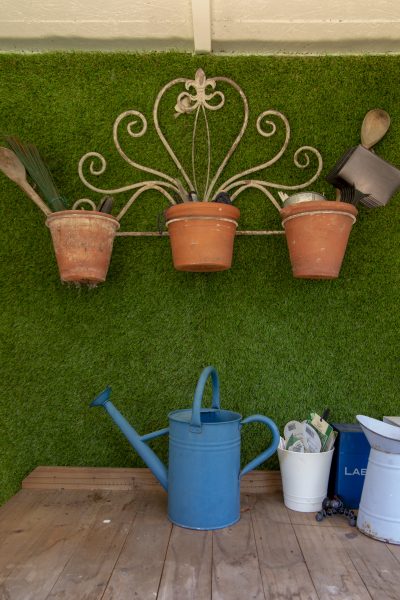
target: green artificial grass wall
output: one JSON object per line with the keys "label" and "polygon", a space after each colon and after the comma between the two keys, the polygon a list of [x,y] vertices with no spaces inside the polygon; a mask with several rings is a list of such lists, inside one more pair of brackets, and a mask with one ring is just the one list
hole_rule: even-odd
{"label": "green artificial grass wall", "polygon": [[[2,348],[0,398],[0,502],[16,492],[23,477],[38,465],[144,466],[103,410],[89,410],[89,401],[109,383],[113,386],[113,401],[142,434],[167,426],[168,411],[190,406],[198,376],[203,368],[212,363],[220,374],[222,406],[249,415],[258,412],[272,417],[281,428],[290,418],[304,419],[309,411],[330,408],[332,421],[353,422],[358,412],[380,418],[386,414],[399,414],[399,304],[400,242],[399,194],[384,208],[372,210],[360,207],[339,279],[332,281],[305,281],[293,279],[284,237],[236,237],[233,268],[227,272],[208,274],[177,273],[172,266],[168,238],[116,238],[107,282],[93,290],[60,284],[50,237],[41,212],[0,172],[0,208],[2,228],[0,238],[0,331]],[[256,135],[255,120],[263,110],[282,110],[291,124],[292,138],[284,159],[263,176],[267,180],[294,185],[308,176],[293,166],[293,154],[300,145],[317,146],[324,158],[324,172],[311,189],[330,195],[334,192],[323,177],[345,150],[357,144],[363,115],[371,108],[382,107],[392,116],[392,128],[377,148],[378,155],[400,167],[400,57],[196,57],[186,54],[62,54],[0,56],[0,131],[35,143],[45,156],[59,188],[68,199],[101,197],[85,188],[77,176],[78,159],[87,151],[98,151],[108,159],[108,169],[100,181],[106,188],[125,186],[141,178],[122,162],[112,143],[112,124],[119,114],[132,108],[144,113],[149,121],[148,137],[127,142],[131,157],[176,177],[177,173],[151,126],[151,110],[158,90],[174,77],[192,77],[200,66],[208,76],[231,76],[248,95],[251,113],[249,129],[227,170],[227,176],[268,159],[280,143]],[[242,212],[242,229],[280,229],[279,213],[255,190],[237,199]],[[167,203],[155,193],[147,193],[129,212],[122,229],[156,229],[157,216]],[[240,119],[239,105],[232,100],[230,117],[221,112],[221,132],[215,143],[214,167]],[[249,425],[243,434],[243,460],[249,460],[270,441],[261,425]],[[173,120],[173,98],[163,122],[171,136],[175,125],[181,127],[182,138],[174,139],[179,155],[191,158],[186,116]],[[167,457],[165,437],[153,444],[162,457]],[[276,456],[265,467],[277,468]],[[130,197],[126,195],[116,200],[120,205]]]}

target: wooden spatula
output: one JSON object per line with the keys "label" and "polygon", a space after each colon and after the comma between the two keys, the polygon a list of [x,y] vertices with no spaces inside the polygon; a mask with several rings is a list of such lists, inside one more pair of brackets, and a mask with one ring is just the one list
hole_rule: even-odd
{"label": "wooden spatula", "polygon": [[361,145],[367,149],[371,150],[373,146],[381,140],[387,132],[390,126],[391,121],[388,113],[381,109],[372,109],[366,113],[361,128]]}

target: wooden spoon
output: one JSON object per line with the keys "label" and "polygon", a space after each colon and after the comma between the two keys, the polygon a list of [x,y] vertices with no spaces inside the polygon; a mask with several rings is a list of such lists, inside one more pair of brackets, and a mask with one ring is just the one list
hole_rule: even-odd
{"label": "wooden spoon", "polygon": [[389,129],[391,120],[389,114],[385,111],[381,109],[372,109],[365,114],[361,129],[361,145],[367,149],[370,149],[382,139]]}
{"label": "wooden spoon", "polygon": [[51,214],[52,212],[28,182],[26,178],[26,173],[25,168],[15,153],[9,149],[4,147],[0,147],[0,169],[7,177],[18,185],[26,194],[43,212],[47,216]]}

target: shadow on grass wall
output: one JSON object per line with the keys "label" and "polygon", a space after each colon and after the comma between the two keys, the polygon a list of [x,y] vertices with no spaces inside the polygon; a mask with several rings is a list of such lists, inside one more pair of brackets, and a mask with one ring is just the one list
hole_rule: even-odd
{"label": "shadow on grass wall", "polygon": [[[172,266],[168,239],[116,238],[107,282],[95,289],[68,287],[60,283],[50,237],[41,212],[2,174],[0,180],[2,227],[0,239],[0,328],[2,352],[0,403],[0,502],[17,491],[23,477],[38,465],[144,466],[104,412],[88,410],[91,399],[108,384],[113,386],[113,402],[142,434],[166,426],[170,410],[191,406],[198,375],[205,366],[212,363],[220,374],[222,406],[244,414],[265,413],[281,427],[291,418],[304,419],[309,411],[330,407],[333,421],[352,422],[359,412],[375,417],[398,413],[399,347],[400,200],[397,194],[384,209],[369,210],[361,207],[338,281],[302,281],[293,279],[284,237],[238,237],[235,242],[234,262],[231,271],[211,274],[177,273]],[[150,119],[154,99],[161,86],[175,77],[192,77],[199,66],[210,76],[225,75],[237,81],[249,98],[251,113],[249,131],[227,172],[232,174],[271,156],[267,140],[255,135],[255,120],[262,111],[272,108],[283,112],[291,122],[292,138],[284,161],[265,178],[283,183],[304,181],[306,176],[292,165],[293,152],[301,145],[315,145],[324,157],[324,172],[312,189],[330,196],[333,191],[323,177],[345,150],[359,142],[359,131],[364,114],[371,108],[382,107],[392,116],[392,128],[376,150],[385,159],[400,167],[400,98],[397,83],[400,79],[400,57],[352,57],[344,58],[194,57],[185,53],[158,54],[96,54],[0,55],[0,131],[35,143],[43,153],[62,193],[72,201],[82,197],[101,198],[81,185],[76,171],[79,158],[87,151],[99,151],[108,159],[107,186],[122,186],[135,180],[112,145],[112,123],[120,113],[131,108],[141,111]],[[280,229],[279,215],[257,192],[248,192],[237,201],[242,213],[242,228]],[[167,204],[155,194],[143,195],[122,228],[156,230],[157,215]],[[140,162],[175,175],[172,164],[150,127],[148,141],[140,148]],[[243,436],[243,461],[248,461],[268,443],[264,428],[249,425]],[[164,458],[167,454],[167,439],[153,444]],[[235,116],[224,125],[224,136],[234,124]],[[265,467],[278,468],[275,457]],[[186,144],[178,149],[188,153]]]}

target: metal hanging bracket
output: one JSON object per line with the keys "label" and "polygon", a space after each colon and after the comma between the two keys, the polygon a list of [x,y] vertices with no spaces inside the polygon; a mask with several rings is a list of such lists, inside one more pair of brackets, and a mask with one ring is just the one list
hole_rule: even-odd
{"label": "metal hanging bracket", "polygon": [[[119,138],[120,125],[125,122],[126,131],[131,138],[140,138],[145,135],[148,127],[145,115],[137,110],[127,110],[119,115],[113,124],[113,140],[117,151],[125,162],[135,169],[151,175],[149,180],[130,184],[114,189],[106,189],[95,186],[85,176],[84,171],[89,171],[90,176],[101,176],[107,168],[107,162],[103,155],[97,152],[88,152],[80,159],[78,167],[79,177],[85,186],[95,192],[113,195],[121,193],[132,192],[131,196],[115,218],[120,221],[134,203],[145,191],[154,190],[162,194],[170,205],[176,204],[177,200],[187,202],[190,191],[195,190],[198,194],[196,163],[196,137],[200,117],[204,118],[207,146],[207,166],[202,201],[211,201],[221,192],[228,193],[233,203],[244,190],[256,189],[262,192],[278,211],[288,192],[307,188],[316,181],[322,171],[323,163],[321,155],[318,150],[310,146],[303,146],[297,149],[293,158],[294,165],[300,169],[307,169],[311,164],[310,154],[314,157],[316,164],[315,173],[306,181],[297,185],[287,185],[255,178],[254,175],[271,167],[282,157],[288,146],[290,138],[290,128],[288,120],[281,112],[270,109],[261,113],[256,120],[256,130],[263,138],[271,138],[277,131],[276,121],[280,121],[284,128],[284,142],[278,151],[271,159],[243,171],[223,181],[222,174],[228,162],[238,147],[248,126],[249,118],[249,108],[247,98],[239,85],[228,77],[219,77],[207,78],[203,70],[198,68],[194,79],[177,78],[164,85],[156,97],[152,114],[154,127],[161,142],[177,168],[178,176],[175,177],[139,163],[128,156],[122,148]],[[220,83],[227,84],[239,94],[243,110],[242,121],[237,135],[213,176],[211,173],[211,136],[207,112],[221,110],[225,103],[225,94],[217,88]],[[176,155],[160,125],[159,116],[160,103],[166,93],[175,86],[180,86],[181,91],[177,95],[174,116],[189,115],[194,116],[191,150],[191,169],[190,176]],[[156,232],[121,231],[116,236],[158,236],[169,234]],[[246,231],[240,230],[235,235],[280,235],[285,231]]]}

